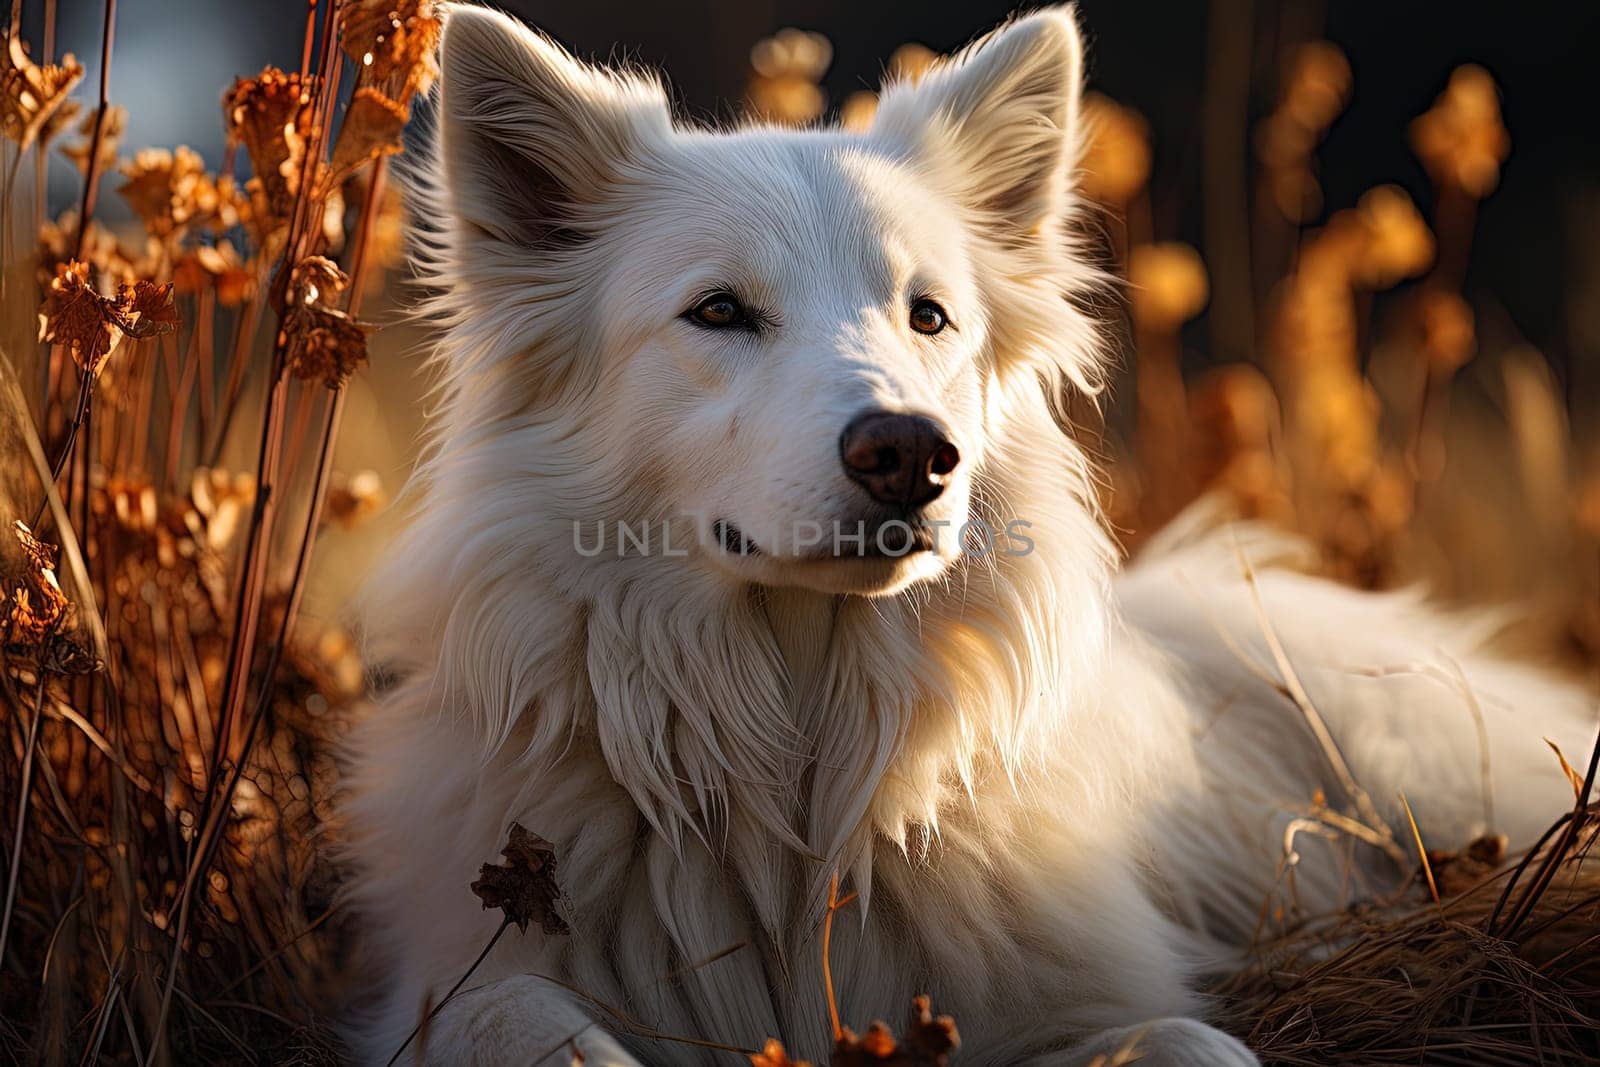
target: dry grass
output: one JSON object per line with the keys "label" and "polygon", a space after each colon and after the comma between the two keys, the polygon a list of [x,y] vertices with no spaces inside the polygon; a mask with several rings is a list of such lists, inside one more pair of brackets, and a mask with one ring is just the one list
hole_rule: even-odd
{"label": "dry grass", "polygon": [[[1445,890],[1428,895],[1412,892],[1406,901],[1363,905],[1343,914],[1306,923],[1291,933],[1258,946],[1253,963],[1215,990],[1224,1004],[1223,1024],[1241,1036],[1269,1064],[1302,1065],[1338,1063],[1580,1064],[1600,1059],[1600,870],[1586,860],[1600,828],[1600,804],[1582,803],[1553,825],[1545,841],[1513,865],[1490,866],[1471,854],[1428,856],[1420,872],[1432,888],[1437,875]],[[1592,796],[1594,759],[1579,796]]]}
{"label": "dry grass", "polygon": [[[422,0],[322,0],[309,6],[300,68],[241,79],[223,97],[230,149],[214,172],[186,148],[118,154],[124,120],[105,83],[75,99],[82,67],[52,53],[50,25],[30,58],[12,21],[0,84],[5,152],[0,303],[0,638],[0,828],[4,879],[0,934],[0,1059],[46,1062],[338,1062],[325,1014],[347,988],[346,933],[324,844],[336,775],[328,752],[364,682],[348,635],[306,623],[299,610],[320,530],[369,515],[381,491],[332,470],[349,376],[366,358],[363,304],[395,250],[398,210],[383,174],[413,96],[430,81],[438,25]],[[1101,205],[1107,258],[1132,281],[1127,344],[1134,412],[1125,434],[1100,426],[1111,463],[1108,506],[1131,549],[1202,492],[1309,538],[1332,576],[1372,588],[1423,577],[1464,598],[1531,592],[1544,622],[1523,635],[1534,649],[1591,668],[1600,646],[1600,484],[1576,459],[1550,373],[1535,352],[1483,345],[1461,285],[1477,202],[1491,193],[1509,144],[1486,73],[1463,67],[1411,135],[1437,189],[1429,220],[1397,190],[1380,188],[1320,224],[1315,148],[1350,96],[1351,71],[1334,45],[1311,41],[1284,54],[1276,105],[1258,129],[1249,235],[1266,279],[1230,330],[1262,338],[1254,361],[1183,378],[1183,328],[1217,287],[1199,254],[1154,232],[1148,127],[1133,111],[1097,96],[1083,191]],[[1257,948],[1253,964],[1219,988],[1228,1023],[1274,1063],[1593,1063],[1599,1013],[1600,877],[1583,866],[1597,812],[1584,800],[1519,864],[1484,853],[1431,857],[1408,896],[1301,924]],[[756,45],[751,104],[775,121],[808,121],[827,104],[818,86],[832,49],[815,35],[788,33]],[[42,158],[56,148],[81,171],[82,195],[65,212],[45,211]],[[101,191],[115,172],[140,232],[115,234],[94,219]],[[1504,392],[1505,414],[1463,411],[1457,379],[1473,372]],[[922,1011],[911,1027],[934,1063],[953,1028]],[[878,1029],[857,1037],[833,1020],[850,1056],[901,1047]],[[933,56],[907,45],[891,67],[916,78]],[[873,94],[855,93],[842,109],[849,125],[870,120]],[[111,67],[117,5],[108,3],[101,70]],[[1488,469],[1501,479],[1487,508],[1479,478]]]}
{"label": "dry grass", "polygon": [[[121,115],[102,76],[97,102],[63,152],[82,172],[82,196],[68,212],[45,216],[42,160],[83,105],[65,98],[82,72],[71,60],[36,67],[11,24],[6,72],[5,265],[6,360],[0,364],[0,414],[9,472],[0,492],[4,717],[0,717],[0,805],[6,814],[6,892],[0,923],[0,1046],[10,1059],[49,1062],[335,1062],[325,1012],[345,987],[337,884],[323,846],[336,779],[330,752],[345,710],[364,692],[364,678],[348,635],[299,620],[306,577],[323,521],[350,522],[369,509],[373,488],[332,478],[347,377],[366,361],[362,300],[392,243],[383,173],[413,96],[431,80],[438,21],[416,3],[311,4],[300,70],[239,79],[220,100],[229,150],[215,173],[190,149],[140,151],[117,167]],[[114,234],[94,219],[111,169],[143,232]],[[112,68],[116,3],[106,4],[101,71]],[[253,474],[219,469],[219,455],[247,455]],[[18,181],[29,153],[37,159],[31,198]],[[36,255],[16,251],[37,232]]]}

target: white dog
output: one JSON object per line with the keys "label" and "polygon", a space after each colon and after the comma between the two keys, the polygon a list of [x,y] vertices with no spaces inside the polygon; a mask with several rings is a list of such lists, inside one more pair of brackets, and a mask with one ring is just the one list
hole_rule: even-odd
{"label": "white dog", "polygon": [[959,1021],[962,1064],[1083,1064],[1136,1040],[1147,1064],[1253,1064],[1243,1044],[1207,1025],[1201,980],[1249,940],[1285,857],[1285,832],[1317,793],[1363,827],[1353,836],[1299,836],[1294,907],[1336,907],[1342,891],[1391,891],[1409,875],[1406,840],[1389,837],[1403,790],[1431,842],[1462,845],[1486,820],[1524,844],[1572,799],[1541,738],[1587,753],[1595,712],[1579,690],[1476,651],[1482,636],[1405,598],[1364,596],[1267,566],[1281,545],[1242,531],[1171,545],[1121,576],[1095,508],[1091,464],[1052,418],[1051,396],[1098,386],[1096,327],[1072,299],[1098,283],[1068,238],[1080,128],[1080,40],[1070,11],[1050,9],[1012,22],[919,81],[887,89],[868,132],[675,126],[665,91],[646,73],[592,68],[499,13],[456,7],[445,31],[431,256],[440,392],[431,445],[412,491],[414,518],[373,584],[368,627],[399,681],[354,733],[349,781],[354,893],[377,951],[381,1003],[361,1033],[362,1056],[382,1064],[468,967],[499,922],[467,888],[517,821],[553,843],[568,935],[509,932],[408,1052],[441,1063],[673,1063],[740,1063],[739,1056],[674,1038],[753,1048],[775,1035],[797,1056],[826,1060],[831,1041],[820,945],[831,875],[857,896],[832,923],[832,980],[846,1024],[902,1019],[917,992]]}

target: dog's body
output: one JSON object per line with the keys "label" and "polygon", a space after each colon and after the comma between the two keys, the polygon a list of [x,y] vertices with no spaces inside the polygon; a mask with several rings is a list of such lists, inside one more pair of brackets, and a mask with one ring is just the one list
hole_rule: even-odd
{"label": "dog's body", "polygon": [[[1381,833],[1405,791],[1430,841],[1463,844],[1488,820],[1523,844],[1571,798],[1540,737],[1580,750],[1593,738],[1593,710],[1578,690],[1475,653],[1476,636],[1403,598],[1367,598],[1274,568],[1248,577],[1241,562],[1280,548],[1248,533],[1169,548],[1117,579],[1084,455],[1054,424],[1047,398],[1059,384],[1094,385],[1094,329],[1066,298],[1093,282],[1064,237],[1077,128],[1078,38],[1068,15],[1047,12],[1019,21],[918,85],[888,91],[871,132],[676,131],[652,82],[588,69],[504,18],[468,8],[453,13],[444,44],[441,183],[449,210],[430,265],[440,291],[442,405],[407,533],[372,587],[375,646],[402,678],[354,734],[349,782],[354,894],[372,930],[382,1001],[362,1036],[364,1056],[382,1063],[471,963],[499,922],[467,889],[516,821],[553,843],[568,935],[510,932],[422,1036],[437,1063],[560,1063],[573,1044],[591,1064],[737,1062],[733,1055],[651,1034],[753,1048],[775,1035],[795,1054],[825,1059],[829,1040],[820,943],[831,874],[859,896],[832,923],[832,979],[846,1023],[901,1019],[917,992],[958,1019],[967,1064],[1082,1064],[1133,1039],[1155,1063],[1252,1063],[1242,1045],[1204,1024],[1197,979],[1250,937],[1285,856],[1285,830],[1317,792],[1370,827],[1374,843],[1298,839],[1297,904],[1309,913],[1404,877],[1406,860]],[[1019,534],[1004,549],[947,533],[903,555],[816,552],[811,523],[946,530],[979,522]],[[599,523],[656,524],[654,546],[592,551]],[[887,456],[906,459],[922,482],[893,481]]]}

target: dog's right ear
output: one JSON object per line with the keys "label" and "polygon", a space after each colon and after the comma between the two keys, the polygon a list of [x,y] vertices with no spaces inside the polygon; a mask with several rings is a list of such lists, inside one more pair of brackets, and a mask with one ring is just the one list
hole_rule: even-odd
{"label": "dog's right ear", "polygon": [[580,244],[590,236],[593,221],[587,208],[602,202],[623,166],[670,132],[670,107],[660,85],[641,76],[611,72],[582,63],[553,42],[499,12],[471,6],[450,7],[441,44],[441,145],[445,182],[459,228],[470,237],[542,249]]}

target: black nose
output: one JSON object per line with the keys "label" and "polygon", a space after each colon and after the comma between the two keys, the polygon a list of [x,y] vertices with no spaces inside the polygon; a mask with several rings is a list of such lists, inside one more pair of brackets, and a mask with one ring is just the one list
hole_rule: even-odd
{"label": "black nose", "polygon": [[873,411],[857,416],[846,428],[840,440],[841,459],[847,474],[879,502],[915,507],[927,504],[940,495],[961,458],[944,427],[926,416]]}

